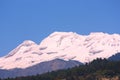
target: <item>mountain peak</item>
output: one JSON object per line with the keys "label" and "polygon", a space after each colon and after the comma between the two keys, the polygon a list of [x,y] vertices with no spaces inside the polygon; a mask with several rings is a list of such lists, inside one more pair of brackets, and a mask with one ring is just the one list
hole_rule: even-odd
{"label": "mountain peak", "polygon": [[75,32],[56,32],[58,31],[54,32],[51,34],[50,33],[50,37],[57,36],[71,35],[76,34]]}
{"label": "mountain peak", "polygon": [[23,41],[22,45],[30,45],[37,44],[31,40],[26,40],[24,41]]}
{"label": "mountain peak", "polygon": [[[15,49],[13,49],[11,52],[9,52],[9,54],[5,56],[5,58],[8,58],[8,57],[14,56],[15,54],[19,54],[25,52],[25,51],[28,52],[29,50],[26,49],[28,49],[34,45],[36,45],[36,43],[30,40],[25,40],[25,41],[23,41],[23,43],[20,44],[19,46],[16,47]],[[26,50],[27,50],[27,51]]]}
{"label": "mountain peak", "polygon": [[[82,63],[89,62],[97,58],[107,58],[113,55],[117,52],[120,52],[120,35],[118,34],[109,34],[101,32],[93,32],[88,35],[80,35],[74,32],[55,32],[51,34],[46,38],[38,45],[34,42],[30,40],[26,40],[16,48],[13,50],[4,58],[5,60],[0,59],[0,63],[3,69],[9,69],[18,67],[19,68],[25,68],[41,62],[47,61],[58,58],[65,60],[76,60],[82,62]],[[9,66],[7,65],[7,62],[11,63],[13,65]],[[19,64],[20,61],[23,64]]]}
{"label": "mountain peak", "polygon": [[91,32],[90,35],[98,35],[96,36],[101,35],[108,35],[108,33],[100,32]]}

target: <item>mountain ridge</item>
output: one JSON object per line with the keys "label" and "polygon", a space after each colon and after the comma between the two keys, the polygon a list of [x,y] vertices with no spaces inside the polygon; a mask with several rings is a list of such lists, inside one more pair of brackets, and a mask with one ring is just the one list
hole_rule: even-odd
{"label": "mountain ridge", "polygon": [[[118,34],[111,34],[100,32],[93,32],[88,35],[80,35],[74,32],[55,32],[51,34],[46,38],[42,40],[40,44],[36,44],[36,43],[30,40],[26,40],[22,43],[16,48],[9,53],[9,54],[5,56],[0,58],[0,69],[8,69],[19,68],[23,68],[23,69],[37,64],[43,62],[52,60],[57,58],[68,61],[69,60],[75,60],[84,63],[89,62],[97,58],[108,58],[116,53],[120,52],[120,35]],[[11,65],[6,65],[9,63]]]}

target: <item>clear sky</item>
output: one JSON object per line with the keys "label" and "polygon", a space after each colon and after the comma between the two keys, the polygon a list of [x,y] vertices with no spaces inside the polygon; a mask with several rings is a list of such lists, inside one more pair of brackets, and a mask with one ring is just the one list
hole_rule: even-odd
{"label": "clear sky", "polygon": [[112,33],[116,33],[120,34],[120,0],[0,0],[0,56],[3,56],[13,49],[25,40],[32,40],[37,43],[41,43],[39,42],[50,34],[55,31],[70,31],[75,32],[79,34],[88,34],[91,32],[104,32],[112,34]]}

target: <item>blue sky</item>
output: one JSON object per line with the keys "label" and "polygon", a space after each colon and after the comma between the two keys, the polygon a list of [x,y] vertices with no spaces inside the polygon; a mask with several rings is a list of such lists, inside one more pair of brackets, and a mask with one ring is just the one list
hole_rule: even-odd
{"label": "blue sky", "polygon": [[104,32],[112,34],[112,33],[116,33],[120,34],[120,0],[0,0],[0,56],[3,56],[13,49],[25,40],[32,40],[37,43],[41,43],[39,42],[50,34],[55,31],[70,31],[75,32],[79,34],[88,34],[91,32]]}

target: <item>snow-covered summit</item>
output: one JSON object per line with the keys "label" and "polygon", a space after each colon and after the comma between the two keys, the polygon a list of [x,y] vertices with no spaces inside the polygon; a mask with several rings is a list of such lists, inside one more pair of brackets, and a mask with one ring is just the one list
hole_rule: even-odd
{"label": "snow-covered summit", "polygon": [[30,40],[26,40],[22,42],[18,47],[14,49],[6,56],[4,57],[9,57],[14,55],[18,53],[21,54],[19,53],[24,53],[22,52],[28,48],[33,47],[31,46],[38,45],[36,43]]}
{"label": "snow-covered summit", "polygon": [[91,32],[90,35],[97,35],[95,36],[100,35],[104,35],[109,33],[99,32]]}
{"label": "snow-covered summit", "polygon": [[58,35],[72,35],[77,33],[74,32],[53,32],[52,35],[51,33],[49,37],[52,37]]}
{"label": "snow-covered summit", "polygon": [[[97,32],[91,33],[88,35],[80,35],[74,32],[55,32],[51,34],[40,43],[39,45],[34,42],[30,40],[27,40],[22,43],[16,48],[13,50],[7,55],[1,58],[0,59],[0,68],[3,69],[23,68],[26,68],[42,62],[51,60],[59,58],[59,59],[68,60],[75,60],[79,61],[83,63],[92,61],[93,59],[100,58],[108,58],[118,52],[120,52],[120,35],[118,34],[110,34],[101,32]],[[11,65],[8,65],[9,64]]]}
{"label": "snow-covered summit", "polygon": [[26,45],[32,45],[36,44],[36,43],[30,40],[26,40],[21,44]]}
{"label": "snow-covered summit", "polygon": [[19,46],[19,47],[24,46],[29,47],[33,45],[37,45],[34,41],[30,40],[26,40],[22,42]]}

